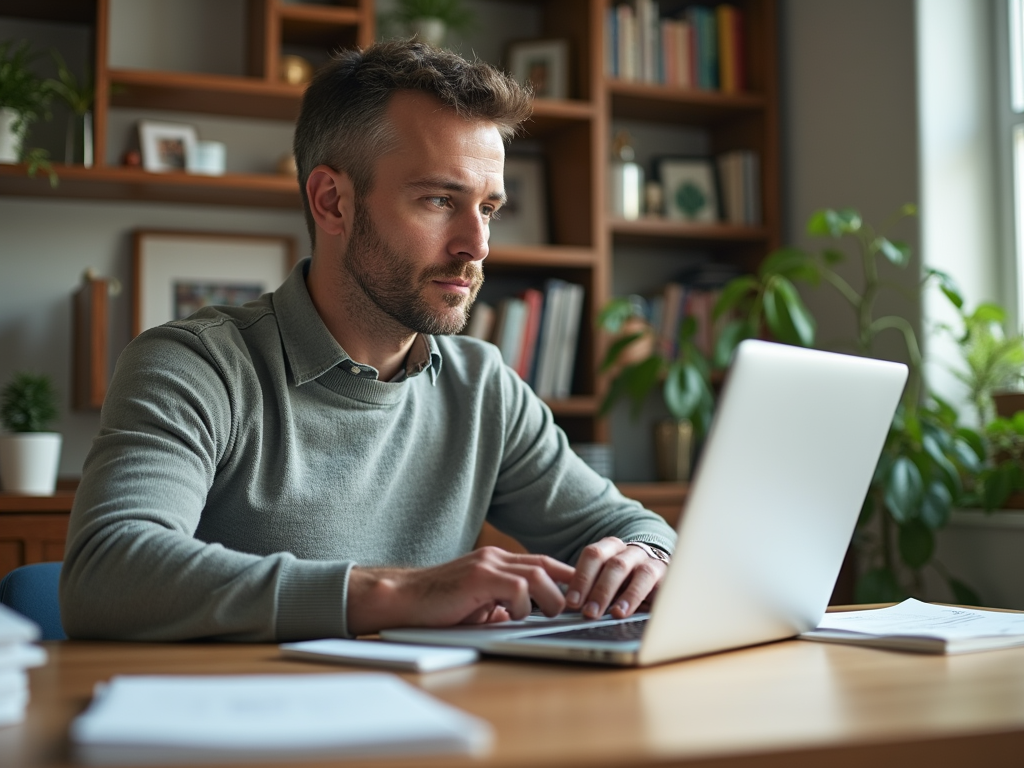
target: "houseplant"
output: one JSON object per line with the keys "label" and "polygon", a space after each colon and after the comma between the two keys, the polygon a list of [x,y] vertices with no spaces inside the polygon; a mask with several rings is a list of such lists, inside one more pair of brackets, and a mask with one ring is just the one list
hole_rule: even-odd
{"label": "houseplant", "polygon": [[[690,423],[692,442],[699,444],[709,425],[714,407],[712,371],[727,366],[733,350],[741,339],[760,336],[762,327],[779,341],[806,346],[813,344],[815,322],[797,293],[793,280],[817,281],[819,274],[806,260],[785,249],[765,258],[756,274],[737,277],[726,285],[716,308],[716,315],[722,326],[710,359],[700,352],[695,341],[698,333],[697,319],[688,316],[680,325],[674,353],[669,353],[655,342],[656,331],[644,320],[640,302],[634,297],[612,299],[599,313],[598,326],[615,336],[600,369],[613,377],[600,409],[603,416],[624,396],[632,400],[634,416],[659,384],[665,405],[677,424]],[[668,425],[660,424],[655,429],[669,431]]]}
{"label": "houseplant", "polygon": [[65,164],[72,164],[79,161],[86,167],[92,167],[92,111],[95,99],[95,88],[90,79],[79,80],[68,68],[62,56],[54,50],[52,55],[57,66],[58,79],[49,81],[49,87],[55,95],[67,104],[70,109],[65,140]]}
{"label": "houseplant", "polygon": [[37,375],[17,372],[0,393],[0,424],[8,432],[0,437],[0,482],[4,491],[32,495],[51,495],[55,488],[61,445],[61,434],[46,431],[58,414],[56,390],[50,377],[43,374]]}
{"label": "houseplant", "polygon": [[382,17],[382,26],[386,28],[392,25],[398,25],[406,34],[418,36],[421,40],[436,47],[441,46],[449,29],[459,32],[468,30],[472,26],[475,16],[462,0],[397,0],[395,11]]}
{"label": "houseplant", "polygon": [[0,162],[8,163],[27,162],[29,175],[34,176],[39,169],[48,172],[52,186],[58,181],[44,149],[25,147],[25,139],[32,123],[51,118],[49,109],[52,93],[50,81],[36,75],[31,68],[32,61],[36,58],[27,42],[3,41],[0,45]]}
{"label": "houseplant", "polygon": [[[855,600],[866,603],[896,601],[923,589],[922,571],[930,566],[948,583],[958,603],[979,604],[974,590],[956,578],[934,559],[935,532],[947,524],[952,509],[965,496],[964,478],[975,476],[984,469],[985,445],[979,432],[959,424],[956,409],[926,390],[923,379],[923,357],[914,327],[900,315],[877,315],[876,302],[882,292],[898,288],[886,280],[880,267],[884,262],[905,270],[911,264],[911,248],[886,233],[902,219],[917,214],[914,206],[906,205],[882,227],[875,230],[853,209],[824,209],[812,215],[806,229],[812,235],[853,243],[863,282],[859,290],[833,268],[848,258],[844,251],[828,246],[815,255],[791,247],[775,254],[794,278],[829,283],[855,314],[856,332],[844,350],[863,355],[873,355],[879,335],[895,333],[903,340],[910,368],[908,381],[866,498],[854,542],[858,550],[861,568],[856,585]],[[924,269],[920,287],[935,281],[956,308],[964,303],[950,276],[933,269]],[[733,311],[751,291],[727,285],[716,312]],[[748,323],[735,337],[754,331],[754,326]],[[777,311],[766,304],[763,308],[765,318]],[[785,327],[788,321],[779,318],[776,324]],[[733,339],[725,339],[725,348]]]}

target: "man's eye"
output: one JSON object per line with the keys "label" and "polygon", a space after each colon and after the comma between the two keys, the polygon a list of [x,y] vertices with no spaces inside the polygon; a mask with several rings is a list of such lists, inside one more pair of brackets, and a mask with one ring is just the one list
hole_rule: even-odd
{"label": "man's eye", "polygon": [[427,198],[429,202],[439,208],[445,208],[449,204],[450,198],[446,196],[435,196]]}
{"label": "man's eye", "polygon": [[500,218],[500,213],[497,207],[488,205],[484,205],[481,210],[484,216],[490,220],[496,220]]}

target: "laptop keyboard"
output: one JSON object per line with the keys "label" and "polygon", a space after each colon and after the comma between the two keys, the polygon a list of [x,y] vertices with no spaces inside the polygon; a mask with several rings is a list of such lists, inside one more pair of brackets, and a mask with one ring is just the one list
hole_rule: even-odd
{"label": "laptop keyboard", "polygon": [[646,627],[648,618],[636,621],[610,624],[602,624],[536,635],[531,637],[554,638],[572,640],[589,640],[618,642],[635,641],[640,639]]}

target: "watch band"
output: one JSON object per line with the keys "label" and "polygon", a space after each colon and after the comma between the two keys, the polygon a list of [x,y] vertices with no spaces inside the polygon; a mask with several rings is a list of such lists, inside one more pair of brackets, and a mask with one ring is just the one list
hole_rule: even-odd
{"label": "watch band", "polygon": [[658,560],[667,564],[670,562],[670,556],[663,550],[653,545],[643,542],[636,541],[626,542],[626,546],[634,546],[644,551],[650,558]]}

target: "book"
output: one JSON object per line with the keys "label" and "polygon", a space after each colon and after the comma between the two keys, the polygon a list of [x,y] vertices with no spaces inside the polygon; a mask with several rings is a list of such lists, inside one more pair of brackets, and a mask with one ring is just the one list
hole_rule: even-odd
{"label": "book", "polygon": [[478,339],[486,341],[490,339],[493,331],[495,319],[495,310],[493,306],[483,301],[477,301],[474,305],[464,333],[468,336]]}
{"label": "book", "polygon": [[538,342],[544,300],[542,291],[531,288],[524,291],[520,296],[526,307],[526,318],[517,372],[524,381],[528,381],[533,370]]}
{"label": "book", "polygon": [[584,286],[570,283],[565,286],[565,301],[562,331],[559,338],[560,344],[553,390],[553,397],[558,398],[567,398],[571,393],[571,388],[576,356],[578,336],[585,296]]}
{"label": "book", "polygon": [[478,754],[488,749],[493,737],[489,724],[438,700],[390,673],[365,673],[225,675],[135,675],[117,676],[97,687],[88,709],[71,723],[70,736],[77,759],[94,764],[164,764],[174,762],[200,762],[281,760],[289,763],[301,759],[439,754]]}
{"label": "book", "polygon": [[471,664],[478,660],[478,651],[470,648],[454,648],[362,640],[340,639],[321,639],[283,644],[279,646],[284,657],[339,664],[367,666],[423,673],[436,671]]}
{"label": "book", "polygon": [[911,598],[889,608],[827,613],[816,629],[800,634],[801,639],[826,642],[854,644],[888,649],[929,653],[952,654],[1004,648],[1024,645],[1024,613],[1014,613],[928,604]]}
{"label": "book", "polygon": [[524,301],[516,297],[507,297],[499,302],[495,324],[491,341],[500,349],[504,363],[514,369],[518,368],[523,336],[527,315],[527,309]]}

